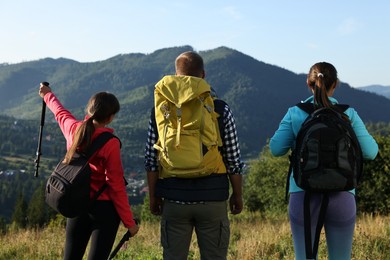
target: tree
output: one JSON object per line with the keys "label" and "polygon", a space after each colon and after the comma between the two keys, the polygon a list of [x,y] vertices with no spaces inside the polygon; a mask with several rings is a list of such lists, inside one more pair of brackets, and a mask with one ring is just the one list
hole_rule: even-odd
{"label": "tree", "polygon": [[359,212],[366,212],[386,215],[390,214],[390,140],[390,136],[375,136],[379,147],[379,153],[375,160],[364,162],[363,180],[357,191],[357,204]]}
{"label": "tree", "polygon": [[147,222],[156,222],[160,220],[160,217],[158,216],[153,215],[150,211],[149,204],[149,195],[147,194],[144,199],[144,201],[142,205],[141,212],[141,220]]}
{"label": "tree", "polygon": [[0,218],[0,235],[5,234],[7,230],[7,224],[5,218],[1,217]]}
{"label": "tree", "polygon": [[36,189],[31,198],[28,208],[27,212],[28,220],[28,225],[31,227],[42,227],[47,221],[47,207],[45,203],[45,196],[44,192],[45,186],[44,184],[40,184],[42,185]]}
{"label": "tree", "polygon": [[285,213],[287,205],[285,199],[285,191],[287,174],[289,166],[289,162],[287,156],[277,157],[272,156],[268,145],[263,148],[259,160],[255,160],[249,163],[249,172],[245,180],[244,193],[245,204],[250,211],[259,211],[266,214]]}
{"label": "tree", "polygon": [[27,209],[27,204],[22,193],[19,193],[19,195],[16,201],[13,215],[12,216],[12,222],[19,228],[25,228],[27,223],[27,213],[26,215]]}
{"label": "tree", "polygon": [[[249,163],[249,173],[245,181],[244,194],[245,204],[250,211],[259,211],[263,213],[285,213],[287,205],[285,199],[285,188],[289,165],[288,156],[277,157],[273,157],[266,145],[260,155],[260,158]],[[388,215],[390,212],[390,136],[386,136],[374,135],[379,147],[379,153],[376,159],[372,161],[364,161],[363,180],[356,190],[357,207],[359,212]],[[380,133],[384,133],[383,128]]]}

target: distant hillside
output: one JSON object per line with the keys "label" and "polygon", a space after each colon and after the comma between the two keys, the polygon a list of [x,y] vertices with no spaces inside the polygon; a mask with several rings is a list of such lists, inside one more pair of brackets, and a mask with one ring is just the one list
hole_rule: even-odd
{"label": "distant hillside", "polygon": [[369,86],[361,87],[358,89],[362,90],[384,96],[390,99],[390,86],[375,85],[371,85]]}
{"label": "distant hillside", "polygon": [[[67,108],[82,119],[84,107],[88,98],[97,91],[109,91],[117,95],[121,103],[121,110],[113,125],[117,130],[127,151],[132,150],[138,161],[142,164],[143,148],[150,108],[153,104],[153,91],[155,83],[165,74],[174,74],[174,61],[178,54],[193,49],[189,45],[158,50],[150,54],[131,54],[119,55],[103,61],[88,63],[82,63],[64,58],[56,59],[47,58],[40,60],[10,65],[0,65],[0,113],[13,116],[19,119],[34,119],[38,127],[41,110],[41,100],[38,96],[38,86],[40,81],[49,81],[54,91]],[[306,75],[297,74],[273,65],[266,64],[240,52],[226,47],[220,47],[215,49],[199,52],[205,59],[206,79],[217,92],[219,96],[230,104],[236,119],[242,152],[246,158],[257,156],[268,138],[272,135],[289,106],[293,105],[311,95],[306,85]],[[335,96],[341,103],[347,103],[356,108],[362,118],[366,122],[390,121],[390,113],[378,113],[378,111],[390,111],[390,99],[353,88],[344,83],[339,86]],[[53,121],[53,117],[48,113],[47,122]]]}

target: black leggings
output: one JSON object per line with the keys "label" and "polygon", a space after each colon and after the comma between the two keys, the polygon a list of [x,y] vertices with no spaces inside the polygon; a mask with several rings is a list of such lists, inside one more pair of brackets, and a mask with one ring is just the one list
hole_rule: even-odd
{"label": "black leggings", "polygon": [[77,217],[67,219],[66,232],[66,238],[64,259],[69,260],[75,260],[82,259],[90,238],[91,238],[91,243],[88,255],[88,260],[108,259],[111,250],[119,227],[120,219],[113,205],[112,201],[96,201],[93,208],[89,212]]}

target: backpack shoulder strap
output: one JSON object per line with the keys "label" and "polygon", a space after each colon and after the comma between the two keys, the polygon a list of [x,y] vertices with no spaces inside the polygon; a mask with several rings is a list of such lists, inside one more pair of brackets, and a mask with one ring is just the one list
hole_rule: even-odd
{"label": "backpack shoulder strap", "polygon": [[340,111],[341,112],[345,112],[350,106],[346,104],[336,104],[336,106]]}
{"label": "backpack shoulder strap", "polygon": [[221,99],[217,98],[213,98],[215,109],[215,110],[218,114],[222,116],[222,115],[224,112],[225,107],[227,104],[226,102]]}
{"label": "backpack shoulder strap", "polygon": [[218,118],[217,118],[219,130],[221,136],[225,136],[224,135],[225,130],[224,132],[223,116],[225,111],[225,107],[227,104],[226,102],[220,99],[216,98],[215,100],[214,98],[214,107],[215,111],[218,115]]}
{"label": "backpack shoulder strap", "polygon": [[[302,110],[309,114],[313,113],[315,111],[314,104],[310,102],[301,102],[295,105],[300,108]],[[335,107],[337,107],[337,112],[341,112],[342,113],[346,111],[350,106],[346,104],[335,104]]]}
{"label": "backpack shoulder strap", "polygon": [[315,111],[314,106],[314,104],[310,102],[301,102],[295,105],[300,108],[302,110],[309,114],[309,115]]}
{"label": "backpack shoulder strap", "polygon": [[290,185],[290,179],[294,165],[294,162],[293,157],[295,156],[295,152],[294,149],[288,157],[289,159],[289,168],[286,181],[285,197],[285,201],[286,203],[288,202],[288,198]]}
{"label": "backpack shoulder strap", "polygon": [[[106,143],[112,138],[116,138],[118,139],[120,143],[120,148],[121,146],[121,142],[119,138],[110,132],[104,132],[97,136],[96,138],[92,143],[89,149],[85,154],[87,158],[89,158]],[[97,199],[103,192],[108,185],[106,181],[101,188],[95,193],[91,201],[91,207]]]}
{"label": "backpack shoulder strap", "polygon": [[97,136],[96,138],[92,143],[89,148],[88,151],[85,152],[85,156],[88,158],[89,158],[106,143],[112,138],[117,138],[120,142],[119,138],[110,132],[104,132]]}

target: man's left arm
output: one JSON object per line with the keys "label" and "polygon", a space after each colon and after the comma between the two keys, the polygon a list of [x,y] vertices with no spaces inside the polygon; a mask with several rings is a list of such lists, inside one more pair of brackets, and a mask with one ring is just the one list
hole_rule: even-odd
{"label": "man's left arm", "polygon": [[158,138],[156,128],[154,117],[154,108],[151,113],[151,117],[149,121],[147,139],[145,147],[145,159],[144,164],[147,174],[148,190],[149,188],[150,209],[151,213],[155,215],[160,215],[162,211],[162,199],[155,196],[156,187],[159,177],[158,167],[157,152],[153,147],[153,146],[157,141]]}

